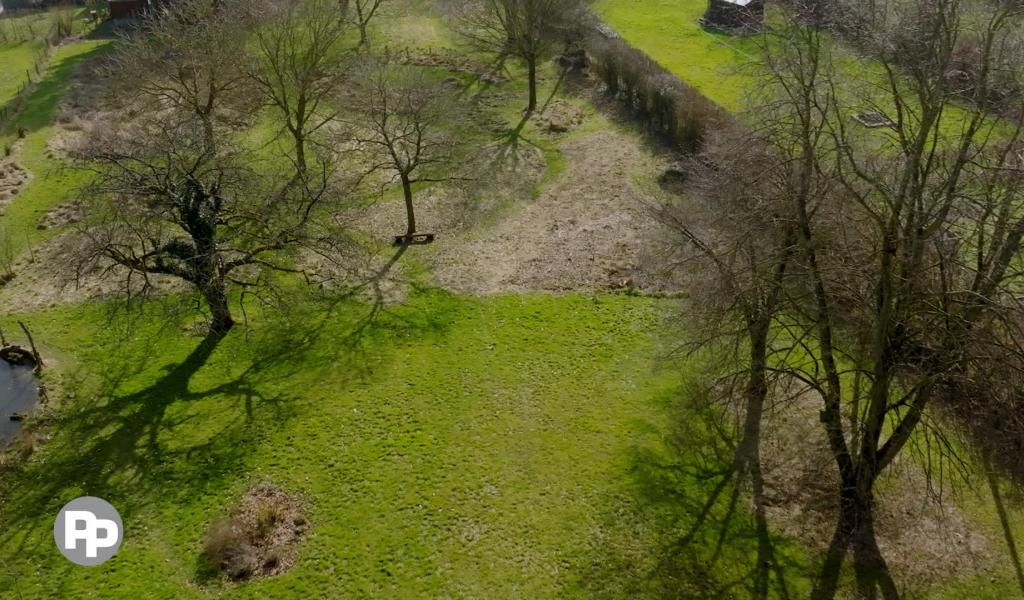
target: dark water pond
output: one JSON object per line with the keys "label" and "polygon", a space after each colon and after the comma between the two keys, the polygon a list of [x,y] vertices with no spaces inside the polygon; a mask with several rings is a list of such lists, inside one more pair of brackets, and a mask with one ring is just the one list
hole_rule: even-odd
{"label": "dark water pond", "polygon": [[0,450],[12,442],[21,428],[22,422],[10,420],[13,413],[26,413],[34,409],[38,399],[38,392],[37,381],[31,366],[15,366],[0,358]]}

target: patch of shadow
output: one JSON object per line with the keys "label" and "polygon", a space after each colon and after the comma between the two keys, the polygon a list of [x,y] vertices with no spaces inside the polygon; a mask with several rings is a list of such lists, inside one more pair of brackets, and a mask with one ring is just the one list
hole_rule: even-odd
{"label": "patch of shadow", "polygon": [[[694,390],[684,387],[652,401],[673,416],[671,423],[637,422],[637,441],[629,453],[629,484],[608,503],[616,509],[602,517],[599,525],[591,532],[588,546],[595,549],[580,580],[594,582],[588,591],[593,598],[807,598],[814,565],[791,538],[771,529],[767,532],[758,529],[750,496],[749,483],[733,467],[736,442],[731,412],[725,406],[713,406],[695,398]],[[759,565],[756,559],[759,544],[770,547],[771,564]]]}

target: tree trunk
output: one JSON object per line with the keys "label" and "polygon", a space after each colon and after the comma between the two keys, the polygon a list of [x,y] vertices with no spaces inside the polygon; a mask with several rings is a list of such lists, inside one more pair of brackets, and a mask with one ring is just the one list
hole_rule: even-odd
{"label": "tree trunk", "polygon": [[416,232],[416,222],[413,199],[412,183],[408,176],[403,174],[401,177],[402,182],[407,219],[407,229],[406,236],[413,236]]}
{"label": "tree trunk", "polygon": [[873,502],[869,499],[862,499],[856,504],[854,516],[854,528],[851,534],[854,565],[859,595],[863,598],[875,598],[878,590],[886,600],[898,600],[899,595],[885,561],[878,546],[874,527]]}
{"label": "tree trunk", "polygon": [[365,49],[369,47],[370,43],[368,32],[368,24],[361,21],[358,25],[360,36],[359,47]]}
{"label": "tree trunk", "polygon": [[529,102],[527,112],[531,113],[536,111],[538,103],[537,96],[538,96],[537,85],[537,61],[536,57],[531,57],[527,59],[528,67],[529,91]]}
{"label": "tree trunk", "polygon": [[844,484],[840,497],[840,514],[836,530],[812,594],[813,600],[829,600],[835,597],[842,563],[847,553],[852,551],[854,568],[858,589],[858,598],[871,599],[876,598],[879,591],[886,600],[898,600],[899,595],[877,543],[874,525],[873,504],[873,487],[875,478],[865,474],[859,483],[852,481]]}
{"label": "tree trunk", "polygon": [[218,260],[217,247],[213,233],[214,229],[210,226],[200,237],[193,233],[196,252],[193,269],[196,277],[195,282],[211,313],[210,334],[221,336],[227,333],[234,325],[229,306],[225,278],[221,271]]}
{"label": "tree trunk", "polygon": [[742,442],[737,451],[737,468],[745,475],[749,476],[751,481],[758,541],[756,578],[754,584],[754,598],[766,599],[768,595],[770,572],[774,559],[768,528],[764,494],[764,479],[760,461],[760,440],[765,401],[768,393],[767,368],[767,341],[772,317],[768,314],[759,316],[748,328],[751,342],[750,355],[750,368],[746,390],[746,410]]}
{"label": "tree trunk", "polygon": [[211,312],[212,317],[209,329],[210,335],[220,336],[224,335],[230,331],[234,325],[234,321],[231,314],[228,302],[227,294],[224,288],[223,282],[209,282],[201,292]]}
{"label": "tree trunk", "polygon": [[296,161],[296,167],[297,175],[301,178],[305,178],[307,171],[307,164],[305,150],[305,140],[303,135],[299,134],[294,134],[294,138]]}

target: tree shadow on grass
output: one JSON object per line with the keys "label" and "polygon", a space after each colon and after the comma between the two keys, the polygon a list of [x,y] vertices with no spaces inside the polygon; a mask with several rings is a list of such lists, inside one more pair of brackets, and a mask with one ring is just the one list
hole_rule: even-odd
{"label": "tree shadow on grass", "polygon": [[1004,498],[1001,490],[1000,473],[993,467],[991,457],[986,453],[983,459],[984,468],[989,490],[995,505],[1006,544],[1006,548],[1012,564],[1018,585],[1024,595],[1024,567],[1022,563],[1020,553]]}
{"label": "tree shadow on grass", "polygon": [[442,309],[439,315],[428,314],[429,306],[385,313],[343,296],[312,301],[288,314],[276,315],[255,334],[238,328],[225,338],[207,336],[181,360],[165,365],[159,377],[139,390],[124,390],[152,371],[139,370],[140,353],[160,356],[159,337],[110,349],[109,369],[94,396],[64,410],[54,425],[55,438],[36,458],[5,474],[0,485],[4,521],[21,525],[0,531],[0,547],[11,556],[51,543],[45,532],[60,506],[79,495],[100,495],[115,505],[126,522],[149,505],[179,502],[185,506],[206,495],[219,493],[226,482],[244,475],[253,452],[273,432],[301,413],[306,386],[329,372],[332,387],[373,376],[373,368],[390,358],[389,339],[414,335],[442,335],[448,322]]}
{"label": "tree shadow on grass", "polygon": [[[606,598],[807,598],[814,569],[797,543],[757,525],[748,481],[735,470],[736,442],[727,416],[683,393],[660,401],[672,417],[669,425],[639,424],[645,442],[635,447],[630,460],[631,485],[629,495],[619,512],[609,516],[607,530],[615,533],[605,542],[593,544],[603,550],[592,560],[594,596]],[[758,564],[757,553],[767,547],[773,560],[771,565]]]}
{"label": "tree shadow on grass", "polygon": [[[245,414],[251,415],[253,402],[258,401],[280,407],[285,398],[265,396],[253,380],[263,365],[257,360],[234,378],[213,387],[200,390],[192,389],[189,382],[204,366],[223,340],[220,336],[205,338],[181,363],[167,365],[159,379],[138,392],[120,393],[121,375],[107,381],[119,387],[102,386],[101,392],[88,403],[70,410],[55,422],[53,448],[44,449],[44,462],[34,461],[24,465],[20,473],[9,474],[12,484],[6,495],[5,520],[22,523],[23,527],[0,532],[0,540],[9,551],[12,536],[21,537],[15,547],[23,551],[29,542],[38,540],[31,530],[35,525],[45,526],[49,520],[37,518],[57,511],[60,505],[80,495],[97,495],[113,502],[126,520],[150,498],[157,498],[177,491],[166,485],[164,466],[179,459],[191,460],[202,456],[209,476],[214,470],[221,474],[242,459],[242,447],[225,443],[228,439],[238,440],[237,418],[227,419],[219,434],[209,437],[206,443],[170,450],[161,440],[161,434],[192,426],[194,416],[174,409],[184,403],[193,403],[220,395],[238,401]],[[32,481],[32,485],[16,485],[19,479]],[[109,397],[107,403],[98,399]]]}
{"label": "tree shadow on grass", "polygon": [[562,71],[550,93],[538,111],[524,111],[522,118],[515,126],[509,128],[500,135],[496,152],[489,166],[493,168],[498,168],[518,165],[522,150],[519,144],[524,143],[537,149],[542,150],[539,145],[525,137],[523,133],[531,118],[538,114],[543,114],[557,95],[567,77],[566,73]]}

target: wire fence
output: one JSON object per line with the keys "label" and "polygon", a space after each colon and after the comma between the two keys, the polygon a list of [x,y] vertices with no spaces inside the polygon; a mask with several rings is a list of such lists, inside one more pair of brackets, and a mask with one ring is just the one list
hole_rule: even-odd
{"label": "wire fence", "polygon": [[[34,86],[41,80],[55,48],[73,34],[74,13],[70,10],[64,9],[55,11],[34,11],[30,13],[19,12],[15,15],[0,17],[0,45],[15,44],[28,44],[43,41],[32,60],[32,67],[25,69],[24,76],[14,96],[0,107],[0,132],[9,130],[16,120]],[[4,77],[21,75],[13,73],[4,73]]]}

